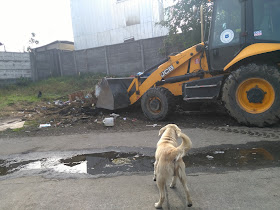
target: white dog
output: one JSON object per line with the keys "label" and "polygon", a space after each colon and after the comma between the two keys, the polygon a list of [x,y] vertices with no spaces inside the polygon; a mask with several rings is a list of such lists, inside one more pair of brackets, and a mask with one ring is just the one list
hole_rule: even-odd
{"label": "white dog", "polygon": [[[156,181],[160,194],[160,199],[155,205],[156,208],[161,208],[165,198],[165,184],[168,178],[172,176],[172,181],[170,185],[171,189],[175,187],[177,178],[178,176],[184,188],[186,195],[187,202],[188,207],[192,207],[192,202],[186,180],[185,165],[182,159],[186,154],[189,149],[191,148],[192,144],[191,140],[188,136],[181,132],[181,129],[177,125],[173,124],[169,124],[164,127],[160,129],[159,134],[161,137],[157,144],[157,149],[155,154],[154,173],[154,181]],[[176,140],[178,136],[182,138],[182,142],[179,147]]]}

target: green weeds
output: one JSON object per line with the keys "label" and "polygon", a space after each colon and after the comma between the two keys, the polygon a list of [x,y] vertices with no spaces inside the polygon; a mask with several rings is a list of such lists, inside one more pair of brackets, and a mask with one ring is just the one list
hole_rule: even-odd
{"label": "green weeds", "polygon": [[[67,99],[69,94],[81,90],[90,92],[94,91],[96,85],[101,78],[106,75],[86,74],[82,74],[84,75],[76,76],[61,77],[51,78],[36,82],[22,80],[14,85],[4,86],[6,87],[0,87],[0,112],[4,110],[9,107],[14,106],[19,107],[23,105],[27,106],[29,105],[33,105],[42,101],[44,102],[59,99]],[[40,90],[43,96],[37,97]]]}

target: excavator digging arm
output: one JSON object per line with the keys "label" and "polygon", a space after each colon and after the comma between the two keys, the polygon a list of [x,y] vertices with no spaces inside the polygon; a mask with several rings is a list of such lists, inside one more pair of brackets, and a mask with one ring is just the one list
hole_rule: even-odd
{"label": "excavator digging arm", "polygon": [[[203,51],[204,45],[205,44],[201,43],[173,56],[169,56],[168,60],[162,64],[142,82],[141,80],[142,75],[135,77],[126,92],[130,95],[129,99],[131,104],[133,104],[144,95],[146,91],[152,87],[156,86],[160,86],[160,85],[165,83],[165,80],[174,80],[175,82],[184,81],[188,80],[189,78],[198,77],[202,77],[201,72],[195,73],[190,72],[189,74],[185,74],[187,73],[186,69],[179,68],[184,64],[191,61],[190,59]],[[178,90],[169,90],[175,95],[182,95],[182,89],[175,88]],[[134,93],[130,94],[132,89],[135,89]],[[180,69],[180,71],[177,70]]]}

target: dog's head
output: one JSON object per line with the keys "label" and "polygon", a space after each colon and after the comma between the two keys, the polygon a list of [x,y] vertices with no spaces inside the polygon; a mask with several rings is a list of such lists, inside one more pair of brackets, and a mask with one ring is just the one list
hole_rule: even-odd
{"label": "dog's head", "polygon": [[177,137],[179,137],[180,132],[181,134],[181,129],[175,124],[169,124],[165,126],[159,130],[159,136],[161,136],[164,132],[165,130],[169,128],[174,130],[176,134]]}

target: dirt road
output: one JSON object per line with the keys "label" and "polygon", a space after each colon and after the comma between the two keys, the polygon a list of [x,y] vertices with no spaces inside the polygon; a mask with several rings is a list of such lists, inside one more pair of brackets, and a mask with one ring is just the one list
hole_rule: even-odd
{"label": "dirt road", "polygon": [[[0,138],[0,168],[1,172],[0,181],[0,209],[154,209],[153,205],[158,200],[158,191],[156,185],[152,180],[153,156],[158,138],[158,127],[147,127],[143,124],[143,131],[137,131],[132,128],[128,131],[114,132],[115,128],[109,129],[105,128],[106,132],[99,130],[86,130],[87,133],[82,133],[68,135],[60,133],[55,136],[40,135],[15,137],[6,137]],[[250,128],[225,124],[220,126],[191,127],[182,127],[183,132],[187,133],[193,141],[193,147],[188,155],[184,160],[187,165],[187,171],[189,186],[193,200],[193,209],[276,209],[280,208],[279,202],[280,190],[279,177],[280,167],[280,145],[278,128]],[[167,199],[164,204],[164,209],[181,209],[185,208],[182,189],[179,184],[176,190],[167,189]]]}

